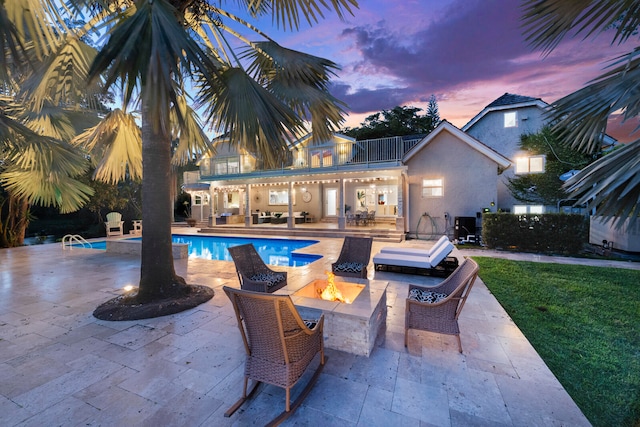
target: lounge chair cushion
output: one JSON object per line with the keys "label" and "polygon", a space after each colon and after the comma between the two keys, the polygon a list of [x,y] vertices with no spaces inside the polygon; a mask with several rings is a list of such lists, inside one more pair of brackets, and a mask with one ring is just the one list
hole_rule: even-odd
{"label": "lounge chair cushion", "polygon": [[450,242],[447,236],[442,236],[431,248],[427,249],[423,249],[411,247],[385,247],[381,248],[380,252],[386,253],[390,253],[415,256],[424,256],[429,257],[433,255],[440,247],[445,245]]}
{"label": "lounge chair cushion", "polygon": [[410,291],[408,298],[415,301],[422,302],[431,303],[435,303],[439,302],[443,300],[448,296],[447,294],[420,289],[415,288]]}
{"label": "lounge chair cushion", "polygon": [[343,262],[345,263],[336,264],[333,271],[342,272],[357,273],[361,272],[364,267],[365,266],[361,263],[353,262]]}
{"label": "lounge chair cushion", "polygon": [[254,281],[263,282],[267,282],[267,287],[271,287],[276,284],[284,280],[285,279],[284,275],[277,273],[259,273],[261,274],[256,274],[250,277],[250,280]]}

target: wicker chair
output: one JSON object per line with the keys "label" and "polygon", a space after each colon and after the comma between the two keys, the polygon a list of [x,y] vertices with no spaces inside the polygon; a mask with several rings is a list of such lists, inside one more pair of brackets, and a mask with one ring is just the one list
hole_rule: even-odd
{"label": "wicker chair", "polygon": [[235,265],[241,288],[246,290],[271,293],[287,285],[287,272],[277,272],[271,269],[266,265],[257,252],[252,244],[245,244],[227,248],[235,264]]}
{"label": "wicker chair", "polygon": [[336,262],[332,264],[332,271],[335,275],[339,276],[367,278],[367,267],[370,258],[372,243],[372,238],[355,237],[345,236],[341,252]]}
{"label": "wicker chair", "polygon": [[[246,357],[243,394],[240,400],[224,414],[228,417],[249,398],[259,383],[262,382],[284,388],[286,392],[285,412],[279,417],[285,417],[298,407],[308,393],[318,377],[325,363],[323,333],[324,315],[312,322],[302,320],[289,295],[277,295],[241,290],[224,286],[223,289],[232,302],[246,351]],[[290,390],[303,375],[318,353],[320,354],[320,363],[314,374],[296,400],[290,404]],[[255,382],[251,391],[247,392],[249,378]],[[277,418],[278,422],[283,420]]]}
{"label": "wicker chair", "polygon": [[447,278],[437,286],[425,287],[414,285],[409,285],[409,294],[406,301],[405,318],[405,347],[407,346],[408,334],[409,329],[415,329],[451,335],[455,335],[457,339],[460,353],[462,353],[458,318],[477,276],[479,268],[476,262],[470,259],[467,259]]}

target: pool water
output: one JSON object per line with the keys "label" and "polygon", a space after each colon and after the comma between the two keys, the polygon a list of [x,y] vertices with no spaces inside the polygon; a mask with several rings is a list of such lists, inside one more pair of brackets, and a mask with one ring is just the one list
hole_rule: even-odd
{"label": "pool water", "polygon": [[[277,266],[286,266],[297,267],[307,265],[321,258],[321,255],[295,253],[296,250],[318,243],[318,240],[296,240],[265,238],[228,237],[183,235],[175,234],[171,237],[174,243],[188,243],[189,258],[233,261],[227,249],[233,246],[252,243],[263,260],[267,264]],[[92,248],[106,250],[106,240],[97,242],[91,242]],[[129,240],[141,240],[141,237],[126,239]]]}

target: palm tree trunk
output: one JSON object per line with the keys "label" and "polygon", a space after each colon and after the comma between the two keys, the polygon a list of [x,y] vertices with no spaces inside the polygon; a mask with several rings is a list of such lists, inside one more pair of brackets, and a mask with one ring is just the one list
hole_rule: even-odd
{"label": "palm tree trunk", "polygon": [[[142,130],[142,146],[143,168],[142,191],[142,217],[144,225],[144,232],[142,238],[141,276],[137,300],[141,303],[177,296],[184,294],[186,281],[175,273],[172,252],[171,227],[171,198],[170,194],[171,176],[171,140],[168,132],[161,132],[161,126],[154,126],[151,118],[148,113],[148,102],[143,95]],[[168,117],[163,123],[169,123]]]}
{"label": "palm tree trunk", "polygon": [[26,231],[29,221],[28,219],[29,205],[27,200],[23,198],[18,198],[7,191],[5,200],[1,200],[0,207],[0,248],[23,246]]}

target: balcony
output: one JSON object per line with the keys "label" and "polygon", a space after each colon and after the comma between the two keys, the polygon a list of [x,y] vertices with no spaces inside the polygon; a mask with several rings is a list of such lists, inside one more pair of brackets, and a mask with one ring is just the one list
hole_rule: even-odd
{"label": "balcony", "polygon": [[304,172],[315,172],[321,170],[364,170],[378,167],[399,166],[405,153],[423,139],[420,137],[405,139],[401,137],[384,138],[323,145],[314,145],[292,150],[290,162],[274,169],[260,168],[254,157],[249,155],[241,155],[218,157],[200,163],[200,174],[203,179],[225,179],[260,172],[261,176],[295,175]]}

